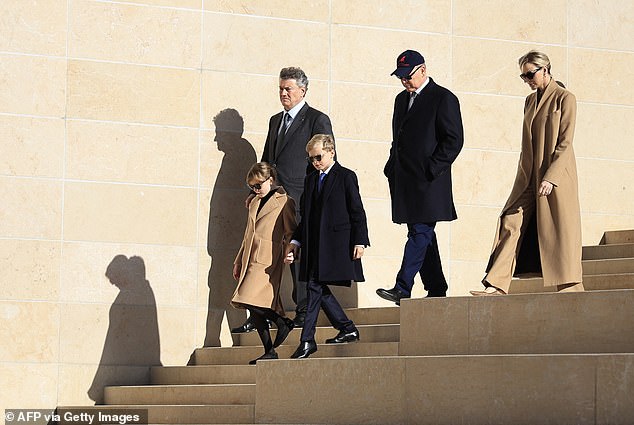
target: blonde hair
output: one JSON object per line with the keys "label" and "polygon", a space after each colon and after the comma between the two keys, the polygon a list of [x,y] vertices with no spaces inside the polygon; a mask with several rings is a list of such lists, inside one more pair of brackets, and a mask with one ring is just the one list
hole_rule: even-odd
{"label": "blonde hair", "polygon": [[335,144],[334,137],[329,134],[315,134],[306,145],[306,151],[308,152],[318,144],[321,144],[323,150],[330,151],[335,151]]}
{"label": "blonde hair", "polygon": [[527,53],[518,59],[518,63],[520,68],[524,65],[528,63],[533,64],[538,67],[546,68],[549,74],[551,70],[551,64],[548,56],[544,53],[534,50],[532,50]]}
{"label": "blonde hair", "polygon": [[273,178],[273,181],[275,181],[277,176],[276,169],[267,162],[260,162],[253,164],[247,174],[246,179],[247,184],[252,181],[257,180],[261,181],[265,181],[271,177]]}

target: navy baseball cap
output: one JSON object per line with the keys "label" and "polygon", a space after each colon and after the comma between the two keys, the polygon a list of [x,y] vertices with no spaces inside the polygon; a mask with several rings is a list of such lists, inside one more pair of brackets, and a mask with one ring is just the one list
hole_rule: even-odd
{"label": "navy baseball cap", "polygon": [[413,70],[417,66],[425,63],[424,57],[420,53],[416,51],[410,50],[406,50],[397,57],[397,68],[391,75],[395,75],[400,78],[408,76]]}

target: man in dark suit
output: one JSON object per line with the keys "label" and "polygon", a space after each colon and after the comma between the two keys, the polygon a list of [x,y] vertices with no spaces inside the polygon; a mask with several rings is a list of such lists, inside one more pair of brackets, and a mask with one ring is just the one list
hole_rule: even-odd
{"label": "man in dark suit", "polygon": [[[300,221],[299,201],[303,191],[304,178],[313,168],[305,162],[306,144],[315,134],[333,134],[330,118],[322,112],[309,106],[304,99],[307,92],[309,81],[304,71],[296,67],[290,67],[281,69],[279,77],[279,97],[284,110],[270,117],[268,132],[261,161],[269,163],[275,167],[277,172],[277,181],[296,202],[297,208],[297,221]],[[296,313],[294,323],[295,327],[302,327],[306,313],[307,299],[306,282],[299,279],[295,264],[290,265],[293,282],[293,290],[292,297],[296,305]],[[248,319],[242,326],[232,329],[233,333],[248,332],[256,329]],[[247,200],[247,205],[254,196],[252,193]]]}
{"label": "man in dark suit", "polygon": [[400,224],[406,223],[408,227],[408,239],[405,246],[402,263],[393,289],[377,289],[377,295],[400,306],[400,299],[410,297],[415,275],[419,272],[429,297],[446,297],[447,284],[442,270],[435,231],[437,221],[451,221],[457,218],[452,196],[451,166],[463,147],[463,130],[459,103],[457,97],[447,89],[438,85],[428,76],[423,56],[416,51],[408,50],[397,56],[397,68],[392,74],[399,78],[405,90],[398,94],[395,100],[392,124],[393,139],[389,158],[384,168],[384,173],[388,179],[391,196],[393,222]]}
{"label": "man in dark suit", "polygon": [[[302,219],[295,232],[292,243],[301,247],[302,253],[300,261],[300,277],[308,282],[308,308],[299,346],[290,358],[306,358],[317,350],[315,339],[316,323],[321,306],[332,325],[340,332],[333,338],[327,339],[326,343],[345,343],[359,340],[359,333],[355,325],[346,315],[328,285],[350,286],[352,281],[364,281],[361,260],[365,247],[369,245],[366,216],[359,192],[357,177],[355,173],[335,162],[335,144],[331,135],[319,134],[311,139],[306,148],[309,160],[316,170],[307,176],[300,204]],[[296,247],[292,255],[298,251]]]}

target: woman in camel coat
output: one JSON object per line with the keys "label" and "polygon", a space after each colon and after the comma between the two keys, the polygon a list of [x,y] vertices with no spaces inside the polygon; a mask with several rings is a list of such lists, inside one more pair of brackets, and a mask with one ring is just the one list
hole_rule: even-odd
{"label": "woman in camel coat", "polygon": [[522,78],[535,92],[526,97],[521,152],[518,169],[513,188],[499,219],[493,248],[483,281],[485,291],[470,291],[474,295],[498,295],[508,293],[512,275],[542,275],[545,286],[555,286],[558,291],[583,291],[581,257],[582,250],[580,212],[578,195],[576,161],[572,145],[576,118],[576,100],[574,95],[558,84],[550,73],[551,66],[547,55],[536,51],[531,51],[519,59]]}
{"label": "woman in camel coat", "polygon": [[[247,176],[247,184],[254,192],[256,196],[249,205],[249,210],[243,242],[234,262],[233,275],[238,283],[231,302],[235,308],[248,308],[265,350],[265,354],[249,363],[254,365],[257,360],[274,359],[278,358],[275,348],[281,344],[293,327],[293,321],[286,318],[280,297],[280,289],[284,266],[284,256],[296,227],[295,210],[295,201],[287,195],[283,188],[275,185],[276,171],[267,162],[253,164]],[[271,341],[267,319],[276,324],[278,330],[275,341]]]}

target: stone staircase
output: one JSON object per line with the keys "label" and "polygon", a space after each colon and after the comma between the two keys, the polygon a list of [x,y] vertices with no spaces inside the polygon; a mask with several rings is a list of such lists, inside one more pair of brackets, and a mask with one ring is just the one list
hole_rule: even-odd
{"label": "stone staircase", "polygon": [[[92,408],[107,409],[137,408],[148,409],[149,422],[156,424],[283,424],[634,424],[634,231],[607,232],[599,246],[583,247],[585,293],[542,293],[541,279],[514,280],[509,297],[459,297],[403,300],[401,307],[351,309],[347,311],[360,330],[362,341],[353,344],[321,345],[311,359],[267,361],[251,367],[246,362],[262,354],[257,333],[241,334],[238,347],[196,349],[191,366],[152,368],[150,385],[105,388],[105,405]],[[278,350],[281,359],[288,359],[299,340],[297,329]],[[316,337],[318,342],[337,333],[321,317]]]}

